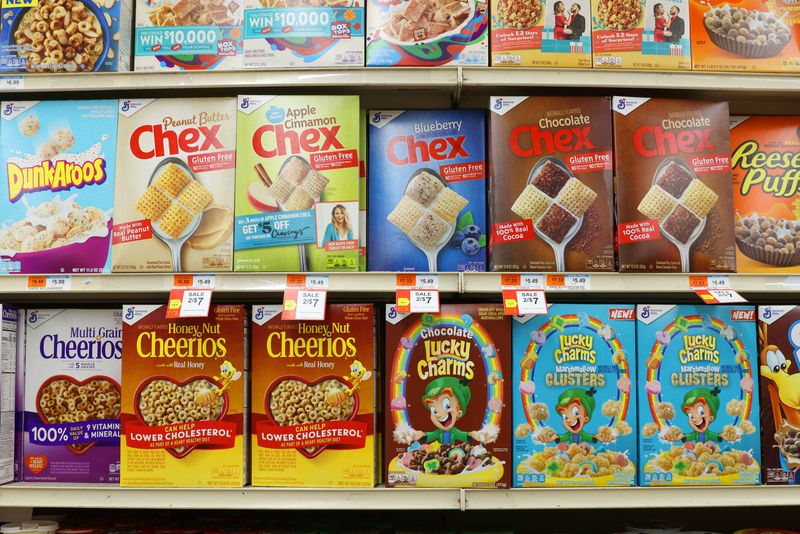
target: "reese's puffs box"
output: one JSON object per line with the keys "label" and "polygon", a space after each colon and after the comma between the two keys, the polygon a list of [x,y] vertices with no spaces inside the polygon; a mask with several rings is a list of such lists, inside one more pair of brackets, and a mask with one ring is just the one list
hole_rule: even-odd
{"label": "reese's puffs box", "polygon": [[242,305],[212,305],[208,318],[166,318],[168,307],[164,305],[125,305],[123,311],[121,468],[120,483],[127,487],[241,487],[245,480],[247,423],[245,417],[245,360],[246,342],[245,311]]}
{"label": "reese's puffs box", "polygon": [[281,318],[282,305],[257,305],[252,308],[252,372],[251,397],[253,434],[251,438],[253,486],[374,487],[376,474],[375,403],[375,317],[373,304],[328,305],[324,321],[288,321]]}

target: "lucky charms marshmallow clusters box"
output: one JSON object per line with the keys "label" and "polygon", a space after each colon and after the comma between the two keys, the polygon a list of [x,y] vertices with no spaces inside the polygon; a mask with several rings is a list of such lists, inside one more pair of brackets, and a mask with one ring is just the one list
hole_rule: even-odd
{"label": "lucky charms marshmallow clusters box", "polygon": [[382,237],[372,241],[368,261],[369,271],[484,271],[486,264],[486,223],[485,124],[483,110],[426,110],[422,111],[369,111],[370,155],[369,160],[370,234]]}
{"label": "lucky charms marshmallow clusters box", "polygon": [[635,310],[633,305],[583,305],[558,304],[548,306],[548,314],[513,317],[513,357],[514,471],[514,487],[529,487],[547,485],[611,485],[632,486],[636,478],[636,423]]}
{"label": "lucky charms marshmallow clusters box", "polygon": [[91,101],[3,102],[0,107],[0,156],[6,177],[5,191],[0,198],[0,272],[18,274],[53,273],[91,273],[110,272],[110,252],[115,173],[117,114],[115,100],[95,100]]}
{"label": "lucky charms marshmallow clusters box", "polygon": [[358,96],[270,96],[239,96],[237,120],[238,149],[236,166],[235,271],[359,271],[359,265],[359,160],[360,114]]}
{"label": "lucky charms marshmallow clusters box", "polygon": [[637,310],[639,437],[639,483],[644,486],[663,485],[750,485],[759,483],[761,476],[761,452],[759,428],[759,404],[755,312],[754,306],[638,305]]}
{"label": "lucky charms marshmallow clusters box", "polygon": [[121,390],[122,326],[121,309],[88,310],[68,309],[26,309],[24,366],[25,372],[21,479],[30,482],[119,482]]}
{"label": "lucky charms marshmallow clusters box", "polygon": [[347,487],[373,487],[376,479],[375,387],[375,310],[372,304],[328,305],[324,321],[286,321],[281,319],[282,305],[254,305],[252,315],[252,396],[252,482],[254,486]]}
{"label": "lucky charms marshmallow clusters box", "polygon": [[121,485],[127,487],[241,487],[246,480],[248,423],[247,418],[245,357],[247,349],[245,310],[243,305],[212,305],[207,318],[166,318],[167,306],[149,305],[126,305],[122,307],[123,317],[121,479]]}
{"label": "lucky charms marshmallow clusters box", "polygon": [[386,393],[384,437],[385,482],[389,486],[424,487],[508,488],[511,482],[510,399],[511,328],[509,318],[503,315],[503,306],[489,304],[468,304],[464,305],[442,305],[440,314],[402,314],[392,305],[386,307]]}

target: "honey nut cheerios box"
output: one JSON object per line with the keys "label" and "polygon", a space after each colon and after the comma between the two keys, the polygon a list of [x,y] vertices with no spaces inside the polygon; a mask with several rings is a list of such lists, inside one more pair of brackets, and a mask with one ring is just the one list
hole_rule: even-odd
{"label": "honey nut cheerios box", "polygon": [[664,70],[690,70],[692,61],[691,28],[689,22],[689,0],[592,0],[592,41],[593,63],[595,68],[610,68]]}
{"label": "honey nut cheerios box", "polygon": [[321,321],[288,321],[281,319],[281,305],[257,305],[252,308],[252,371],[251,394],[252,416],[252,485],[258,486],[335,487],[374,487],[376,477],[375,394],[376,390],[375,361],[376,353],[374,305],[370,304],[327,305],[325,320]]}
{"label": "honey nut cheerios box", "polygon": [[503,307],[495,304],[442,305],[439,313],[413,314],[399,313],[394,305],[387,305],[385,313],[386,383],[384,439],[384,468],[386,485],[405,487],[497,488],[508,488],[511,484],[511,404],[510,397],[511,369],[511,320],[503,314]]}
{"label": "honey nut cheerios box", "polygon": [[111,272],[111,233],[115,184],[117,112],[115,100],[86,101],[8,101],[0,103],[0,157],[6,177],[5,192],[0,198],[0,272],[12,274],[64,273],[68,274]]}
{"label": "honey nut cheerios box", "polygon": [[800,193],[797,186],[800,169],[800,117],[788,116],[754,116],[750,117],[731,117],[731,162],[733,178],[734,213],[737,272],[760,272],[795,273],[800,262]]}
{"label": "honey nut cheerios box", "polygon": [[508,66],[562,68],[567,67],[592,67],[592,21],[590,0],[491,0],[491,61],[493,66]]}
{"label": "honey nut cheerios box", "polygon": [[120,167],[126,170],[120,176],[115,198],[116,216],[113,235],[112,258],[114,272],[216,272],[232,270],[233,242],[233,192],[236,158],[235,98],[196,98],[192,99],[128,99],[119,101],[118,159]]}
{"label": "honey nut cheerios box", "polygon": [[718,71],[773,72],[795,73],[800,72],[800,5],[791,0],[722,0],[716,1],[690,0],[693,70]]}
{"label": "honey nut cheerios box", "polygon": [[126,305],[122,307],[123,321],[121,464],[121,485],[127,487],[242,487],[247,477],[248,433],[246,391],[249,372],[245,365],[248,345],[245,310],[243,305],[212,305],[208,318],[167,319],[167,306],[149,305]]}
{"label": "honey nut cheerios box", "polygon": [[514,487],[557,486],[631,486],[635,484],[637,464],[636,421],[636,380],[635,309],[634,305],[550,304],[545,315],[514,316],[512,324],[513,344],[514,470]]}
{"label": "honey nut cheerios box", "polygon": [[120,441],[122,326],[121,309],[28,309],[25,313],[25,358],[23,432],[21,478],[27,482],[97,482],[118,483],[120,475],[119,447]]}
{"label": "honey nut cheerios box", "polygon": [[637,305],[637,371],[638,376],[639,484],[643,486],[666,485],[759,485],[761,478],[761,451],[759,425],[759,403],[755,308],[747,305]]}

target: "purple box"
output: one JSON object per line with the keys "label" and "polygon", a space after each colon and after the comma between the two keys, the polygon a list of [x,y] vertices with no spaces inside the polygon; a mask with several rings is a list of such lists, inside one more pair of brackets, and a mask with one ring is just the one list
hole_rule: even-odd
{"label": "purple box", "polygon": [[14,427],[16,400],[15,391],[16,387],[15,380],[17,369],[17,336],[18,312],[16,308],[0,304],[0,332],[2,336],[0,340],[0,484],[12,481],[14,477],[15,458],[14,453],[14,444],[15,438]]}

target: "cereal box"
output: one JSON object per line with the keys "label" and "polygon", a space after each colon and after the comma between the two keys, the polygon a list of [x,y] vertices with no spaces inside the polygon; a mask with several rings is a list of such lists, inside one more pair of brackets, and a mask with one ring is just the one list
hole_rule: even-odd
{"label": "cereal box", "polygon": [[666,485],[743,485],[758,484],[760,480],[759,398],[756,371],[755,307],[749,306],[637,305],[638,378],[639,482],[643,486]]}
{"label": "cereal box", "polygon": [[359,234],[359,271],[367,271],[367,204],[368,200],[367,195],[367,112],[361,110],[360,115],[359,142],[359,228],[364,229]]}
{"label": "cereal box", "polygon": [[592,0],[592,31],[594,68],[612,68],[666,70],[691,70],[692,53],[689,22],[689,0]]}
{"label": "cereal box", "polygon": [[592,21],[590,0],[574,0],[570,1],[556,0],[491,0],[491,40],[492,66],[548,67],[553,68],[576,67],[592,67]]}
{"label": "cereal box", "polygon": [[236,149],[235,98],[220,98],[120,100],[119,105],[119,163],[127,171],[121,175],[115,198],[116,214],[112,251],[114,272],[193,272],[228,271],[232,270],[234,181]]}
{"label": "cereal box", "polygon": [[369,271],[486,271],[486,202],[484,112],[480,110],[414,110],[408,111],[370,111],[370,172],[369,179],[370,203],[370,234],[382,237],[371,242],[368,264]]}
{"label": "cereal box", "polygon": [[490,178],[489,207],[492,221],[490,259],[491,269],[495,271],[614,271],[611,115],[608,97],[491,97],[489,174]]}
{"label": "cereal box", "polygon": [[488,3],[484,0],[466,0],[455,2],[444,0],[412,0],[401,2],[390,0],[367,0],[367,29],[366,66],[466,66],[488,66],[489,44],[489,24]]}
{"label": "cereal box", "polygon": [[23,469],[23,419],[24,411],[25,343],[25,310],[18,309],[16,315],[17,315],[16,328],[16,359],[14,393],[14,418],[13,427],[14,431],[13,460],[14,481],[21,481]]}
{"label": "cereal box", "polygon": [[244,305],[212,305],[208,318],[170,319],[166,318],[167,306],[147,305],[127,305],[122,307],[123,315],[121,485],[128,487],[241,487],[246,479],[248,422],[245,416],[247,380],[245,365],[247,345]]}
{"label": "cereal box", "polygon": [[114,100],[89,101],[3,102],[0,125],[0,156],[7,178],[6,194],[0,196],[0,273],[28,274],[43,273],[98,273],[111,271],[110,251],[115,175],[117,112]]}
{"label": "cereal box", "polygon": [[243,25],[244,2],[235,0],[136,0],[136,24],[134,42],[134,70],[151,72],[165,70],[179,71],[210,70],[233,70],[243,68]]}
{"label": "cereal box", "polygon": [[18,329],[20,331],[19,316],[25,312],[19,312],[16,308],[6,305],[0,305],[0,333],[2,337],[0,341],[0,484],[15,480],[16,460],[15,454],[16,436],[15,419],[16,401]]}
{"label": "cereal box", "polygon": [[235,271],[359,271],[359,139],[360,119],[358,96],[297,96],[240,96],[237,121],[238,151],[236,166]]}
{"label": "cereal box", "polygon": [[245,0],[244,25],[244,66],[250,68],[301,67],[305,68],[324,67],[360,67],[364,65],[365,29],[365,15],[364,0]]}
{"label": "cereal box", "polygon": [[800,484],[800,413],[800,315],[800,307],[788,305],[771,305],[758,307],[758,338],[760,381],[761,421],[763,461],[763,480],[765,484]]}
{"label": "cereal box", "polygon": [[800,5],[790,0],[731,0],[720,2],[690,0],[692,37],[692,61],[694,70],[769,72],[800,72]]}
{"label": "cereal box", "polygon": [[27,0],[16,2],[3,2],[0,11],[0,72],[73,72],[96,71],[130,71],[130,45],[132,10],[132,2],[127,0]]}
{"label": "cereal box", "polygon": [[376,475],[375,408],[375,310],[372,304],[327,305],[325,321],[285,321],[281,319],[282,305],[259,305],[252,308],[252,371],[252,482],[255,486],[341,487],[374,487]]}
{"label": "cereal box", "polygon": [[549,304],[547,315],[515,316],[513,322],[513,382],[512,386],[514,423],[514,487],[575,485],[602,486],[634,486],[636,473],[636,411],[635,310],[633,305]]}
{"label": "cereal box", "polygon": [[442,305],[439,314],[406,314],[398,312],[393,304],[386,307],[386,389],[384,461],[387,486],[489,488],[509,488],[511,481],[510,401],[511,325],[499,304],[465,304],[461,305]]}
{"label": "cereal box", "polygon": [[122,346],[121,309],[27,309],[26,314],[25,368],[22,479],[27,482],[119,482],[119,463],[121,390],[120,385]]}
{"label": "cereal box", "polygon": [[728,103],[691,100],[656,99],[632,97],[614,97],[612,106],[614,119],[614,136],[617,230],[620,271],[655,272],[730,272],[736,269],[733,221],[733,198],[731,184]]}
{"label": "cereal box", "polygon": [[733,184],[735,219],[736,260],[738,272],[796,272],[800,261],[800,196],[796,184],[798,169],[800,162],[800,117],[758,116],[754,117],[731,117],[731,133]]}

